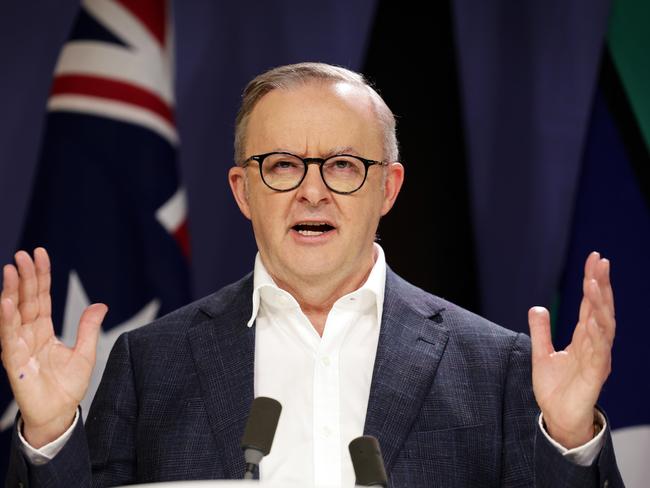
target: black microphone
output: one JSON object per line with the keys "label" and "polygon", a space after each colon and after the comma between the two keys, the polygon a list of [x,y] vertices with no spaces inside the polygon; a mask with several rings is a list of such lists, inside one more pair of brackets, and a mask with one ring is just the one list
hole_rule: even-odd
{"label": "black microphone", "polygon": [[351,441],[349,445],[349,449],[355,473],[357,486],[370,486],[386,488],[388,486],[387,477],[382,457],[378,440],[372,436],[361,436]]}
{"label": "black microphone", "polygon": [[264,456],[269,454],[273,441],[282,407],[280,403],[274,399],[266,397],[258,397],[253,400],[247,423],[245,429],[241,442],[241,446],[244,451],[246,466],[246,471],[244,475],[244,479],[253,479],[253,472]]}

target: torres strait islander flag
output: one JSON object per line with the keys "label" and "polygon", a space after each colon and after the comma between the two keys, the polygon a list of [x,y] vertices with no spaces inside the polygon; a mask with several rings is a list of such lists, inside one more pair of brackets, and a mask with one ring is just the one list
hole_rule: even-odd
{"label": "torres strait islander flag", "polygon": [[[83,412],[87,413],[114,341],[121,333],[135,328],[188,302],[190,298],[188,265],[189,251],[185,190],[180,186],[176,158],[178,138],[175,126],[172,75],[173,69],[173,43],[169,4],[164,0],[84,0],[69,38],[60,54],[48,103],[46,127],[21,247],[30,251],[39,245],[48,249],[52,262],[53,321],[57,335],[68,345],[74,344],[78,319],[84,307],[93,302],[105,302],[110,308],[99,340],[97,361],[90,388],[82,404]],[[5,450],[17,409],[3,374],[0,426]]]}

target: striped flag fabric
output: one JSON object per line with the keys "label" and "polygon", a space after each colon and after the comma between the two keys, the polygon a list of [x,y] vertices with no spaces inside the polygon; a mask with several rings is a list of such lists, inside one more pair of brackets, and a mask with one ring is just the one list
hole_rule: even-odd
{"label": "striped flag fabric", "polygon": [[[411,12],[380,2],[374,28],[381,34],[370,45],[370,62],[363,69],[376,78],[390,105],[397,108],[400,132],[412,194],[406,186],[396,207],[383,222],[383,242],[392,266],[400,252],[406,273],[425,275],[421,285],[466,306],[511,329],[527,332],[526,311],[531,305],[542,304],[552,309],[555,345],[562,349],[570,342],[582,296],[582,280],[585,258],[594,249],[611,260],[618,326],[613,352],[613,369],[599,400],[608,414],[619,466],[627,487],[646,487],[650,478],[650,388],[647,381],[650,340],[645,304],[650,290],[646,277],[650,274],[650,42],[650,3],[643,0],[574,0],[560,4],[540,0],[515,4],[503,0],[484,4],[459,0],[451,2],[464,123],[460,137],[454,133],[456,107],[444,109],[455,102],[454,83],[444,82],[455,70],[450,57],[440,56],[443,28],[416,28],[432,19],[412,17]],[[403,77],[411,65],[402,55],[413,45],[427,45],[427,59],[436,75],[422,84],[422,92],[405,94]],[[392,221],[408,198],[407,213],[417,209],[430,209],[429,225],[417,230],[432,257],[415,257],[420,241],[402,239],[415,222],[407,215],[400,219],[401,232],[394,232]],[[445,267],[430,271],[436,260],[449,262],[463,288],[443,272]],[[474,225],[474,249],[464,244],[471,241],[462,225],[468,221]],[[436,109],[446,114],[442,128],[434,125]],[[436,19],[446,16],[443,4],[439,4]],[[455,238],[460,242],[446,250],[443,244]],[[431,103],[440,92],[445,94],[444,102]],[[411,31],[400,30],[403,15]],[[387,28],[404,35],[384,36]],[[472,297],[472,280],[476,280],[477,297]],[[461,199],[468,198],[472,208],[466,210]],[[463,149],[453,141],[467,141]],[[469,266],[474,253],[476,270]],[[418,110],[408,112],[409,102]],[[468,189],[461,184],[468,177]]]}
{"label": "striped flag fabric", "polygon": [[[50,254],[52,262],[53,321],[57,335],[67,344],[74,344],[78,319],[84,307],[93,302],[105,302],[110,308],[99,341],[96,367],[82,409],[87,412],[114,341],[121,333],[137,327],[188,302],[190,298],[189,271],[189,241],[186,192],[181,184],[177,162],[178,137],[174,117],[173,62],[173,35],[169,4],[164,0],[84,0],[68,40],[60,53],[47,106],[46,127],[30,203],[20,247],[31,251],[38,246],[44,246]],[[7,450],[11,428],[17,409],[3,375],[0,426],[3,448]]]}
{"label": "striped flag fabric", "polygon": [[555,348],[565,348],[577,322],[585,258],[594,249],[611,260],[618,330],[613,348],[612,372],[603,389],[599,401],[609,416],[619,467],[627,487],[647,487],[650,471],[646,456],[650,448],[650,389],[647,382],[650,342],[645,305],[650,289],[647,280],[650,270],[650,58],[647,53],[650,47],[650,4],[643,0],[572,0],[568,2],[531,1],[514,4],[503,0],[482,4],[464,0],[456,0],[454,9],[467,146],[479,287],[479,313],[514,330],[527,331],[526,310],[537,303],[552,309]]}

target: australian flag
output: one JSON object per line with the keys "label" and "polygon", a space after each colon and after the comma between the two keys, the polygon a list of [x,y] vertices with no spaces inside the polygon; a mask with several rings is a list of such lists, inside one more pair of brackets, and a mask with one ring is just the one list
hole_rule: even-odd
{"label": "australian flag", "polygon": [[[89,391],[82,405],[86,413],[101,377],[109,351],[118,335],[141,325],[188,302],[190,298],[188,268],[189,248],[186,195],[180,183],[176,157],[178,138],[174,120],[173,74],[173,40],[169,4],[164,0],[84,0],[71,33],[59,56],[47,108],[47,119],[41,154],[23,234],[21,248],[31,251],[38,246],[46,247],[52,260],[53,321],[58,336],[69,345],[74,344],[78,319],[84,307],[93,302],[107,303],[109,310],[98,345],[97,363]],[[16,407],[4,378],[0,423],[4,445],[7,450]]]}

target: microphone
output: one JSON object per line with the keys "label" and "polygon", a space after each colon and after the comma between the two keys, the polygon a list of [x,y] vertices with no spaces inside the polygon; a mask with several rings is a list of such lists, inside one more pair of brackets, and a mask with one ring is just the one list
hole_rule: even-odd
{"label": "microphone", "polygon": [[282,408],[281,404],[277,400],[266,397],[258,397],[253,400],[247,423],[245,429],[241,442],[241,448],[243,449],[246,463],[246,471],[244,475],[244,479],[253,479],[253,470],[257,467],[264,456],[269,454]]}
{"label": "microphone", "polygon": [[362,436],[356,438],[350,442],[349,447],[356,478],[356,486],[388,487],[387,477],[382,457],[378,440],[372,436]]}

